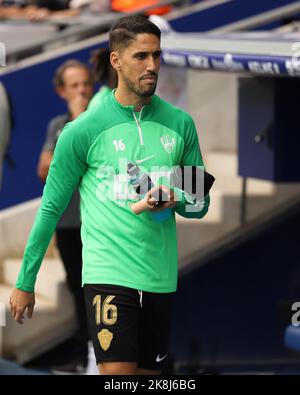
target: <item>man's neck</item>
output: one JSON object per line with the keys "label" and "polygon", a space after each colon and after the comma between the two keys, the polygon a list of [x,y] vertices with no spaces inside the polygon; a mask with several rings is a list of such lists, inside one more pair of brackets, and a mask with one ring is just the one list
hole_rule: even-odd
{"label": "man's neck", "polygon": [[151,101],[151,97],[142,97],[138,96],[132,92],[124,89],[121,88],[123,87],[118,87],[115,92],[115,97],[118,102],[122,105],[125,106],[133,105],[136,112],[139,112],[143,106],[149,104]]}

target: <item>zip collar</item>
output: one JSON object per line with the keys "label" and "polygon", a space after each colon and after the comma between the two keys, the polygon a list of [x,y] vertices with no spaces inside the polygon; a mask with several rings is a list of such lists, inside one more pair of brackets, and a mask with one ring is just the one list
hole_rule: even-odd
{"label": "zip collar", "polygon": [[[116,89],[113,89],[111,95],[112,93],[112,97],[113,101],[118,108],[131,119],[135,119],[136,117],[135,116],[134,105],[130,105],[124,106],[116,100],[115,95],[115,93]],[[146,115],[150,113],[154,108],[158,98],[156,95],[153,95],[149,104],[144,105],[140,111],[139,122],[141,121],[141,115],[145,116]]]}
{"label": "zip collar", "polygon": [[140,123],[142,115],[143,110],[145,106],[144,105],[141,109],[140,114],[139,112],[139,116],[138,120],[134,111],[133,114],[133,115],[138,129],[140,142],[141,145],[144,145],[144,143],[142,131]]}
{"label": "zip collar", "polygon": [[159,100],[159,97],[155,95],[152,96],[149,104],[143,106],[140,111],[139,114],[138,119],[134,110],[134,105],[132,105],[124,106],[117,101],[115,97],[115,92],[116,88],[112,92],[112,99],[115,105],[118,109],[124,115],[130,120],[134,119],[135,122],[138,130],[139,139],[141,147],[142,146],[144,146],[144,142],[142,130],[141,125],[142,115],[144,118],[152,112],[154,112],[154,108],[156,104]]}

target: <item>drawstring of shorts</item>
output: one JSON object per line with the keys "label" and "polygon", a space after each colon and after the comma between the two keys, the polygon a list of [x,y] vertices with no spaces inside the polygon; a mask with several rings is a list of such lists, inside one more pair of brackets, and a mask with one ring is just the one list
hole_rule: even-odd
{"label": "drawstring of shorts", "polygon": [[142,304],[143,291],[138,290],[138,292],[140,296],[140,306],[143,307]]}

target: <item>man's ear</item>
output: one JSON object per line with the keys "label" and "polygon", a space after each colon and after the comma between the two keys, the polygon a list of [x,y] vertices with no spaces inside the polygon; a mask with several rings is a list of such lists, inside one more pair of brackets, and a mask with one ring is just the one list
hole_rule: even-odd
{"label": "man's ear", "polygon": [[56,92],[59,97],[64,100],[65,100],[65,95],[64,88],[63,86],[59,86],[56,88]]}
{"label": "man's ear", "polygon": [[112,51],[110,55],[110,61],[112,66],[115,70],[120,71],[121,69],[121,61],[119,52],[115,51]]}

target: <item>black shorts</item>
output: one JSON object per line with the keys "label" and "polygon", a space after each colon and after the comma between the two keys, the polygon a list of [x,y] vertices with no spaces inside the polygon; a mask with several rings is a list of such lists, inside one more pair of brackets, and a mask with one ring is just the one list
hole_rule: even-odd
{"label": "black shorts", "polygon": [[84,286],[84,290],[90,335],[92,339],[97,363],[106,362],[136,362],[139,368],[155,370],[161,370],[163,363],[167,360],[171,315],[171,304],[174,293],[152,293],[115,285],[95,285],[89,284]]}

